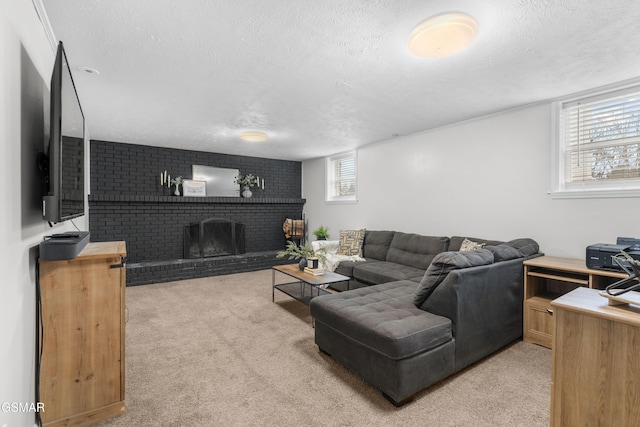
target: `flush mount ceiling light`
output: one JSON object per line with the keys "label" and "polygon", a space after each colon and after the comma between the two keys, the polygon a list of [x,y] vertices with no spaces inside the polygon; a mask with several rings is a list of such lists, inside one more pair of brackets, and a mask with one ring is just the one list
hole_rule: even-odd
{"label": "flush mount ceiling light", "polygon": [[248,142],[263,142],[267,140],[267,136],[265,133],[257,131],[245,131],[240,134],[240,138]]}
{"label": "flush mount ceiling light", "polygon": [[417,25],[412,31],[409,38],[407,46],[409,51],[416,56],[428,58],[433,58],[446,56],[461,50],[470,44],[476,38],[478,31],[478,23],[474,18],[466,14],[460,13],[446,13],[429,18]]}

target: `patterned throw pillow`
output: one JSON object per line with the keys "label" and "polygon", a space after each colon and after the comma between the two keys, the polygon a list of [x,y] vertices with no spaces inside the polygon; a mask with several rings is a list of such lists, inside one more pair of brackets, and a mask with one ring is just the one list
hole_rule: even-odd
{"label": "patterned throw pillow", "polygon": [[339,243],[337,253],[342,255],[353,256],[358,256],[362,257],[362,245],[364,238],[366,230],[362,229],[360,230],[340,230],[340,236]]}
{"label": "patterned throw pillow", "polygon": [[485,246],[485,243],[480,243],[472,241],[466,238],[465,238],[462,243],[460,249],[461,252],[466,251],[471,251],[481,249]]}

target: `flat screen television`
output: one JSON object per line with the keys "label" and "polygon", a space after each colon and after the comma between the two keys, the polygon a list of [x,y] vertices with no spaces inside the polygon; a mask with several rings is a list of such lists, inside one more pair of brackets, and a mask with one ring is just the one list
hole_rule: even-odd
{"label": "flat screen television", "polygon": [[85,215],[85,126],[84,117],[62,41],[58,46],[51,81],[50,114],[50,136],[46,156],[40,163],[44,163],[45,189],[46,193],[43,197],[43,218],[49,222],[56,223]]}

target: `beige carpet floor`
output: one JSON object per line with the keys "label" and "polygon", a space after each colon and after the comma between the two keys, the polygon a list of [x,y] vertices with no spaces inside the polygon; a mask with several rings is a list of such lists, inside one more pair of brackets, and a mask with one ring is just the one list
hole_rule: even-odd
{"label": "beige carpet floor", "polygon": [[376,390],[318,350],[307,306],[276,291],[276,302],[272,303],[271,270],[127,288],[128,322],[126,328],[126,414],[95,425],[102,426],[440,426],[549,426],[551,353],[549,349],[519,341],[456,375],[419,393],[414,401],[400,408],[395,408]]}

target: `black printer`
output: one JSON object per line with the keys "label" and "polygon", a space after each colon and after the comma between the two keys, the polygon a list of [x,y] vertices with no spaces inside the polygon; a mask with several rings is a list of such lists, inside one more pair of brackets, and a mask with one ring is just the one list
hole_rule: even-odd
{"label": "black printer", "polygon": [[636,260],[640,260],[640,239],[622,237],[618,237],[616,244],[599,243],[590,245],[586,248],[586,266],[593,269],[608,270],[622,271],[622,268],[613,260],[613,256],[619,255],[621,251],[624,251]]}

